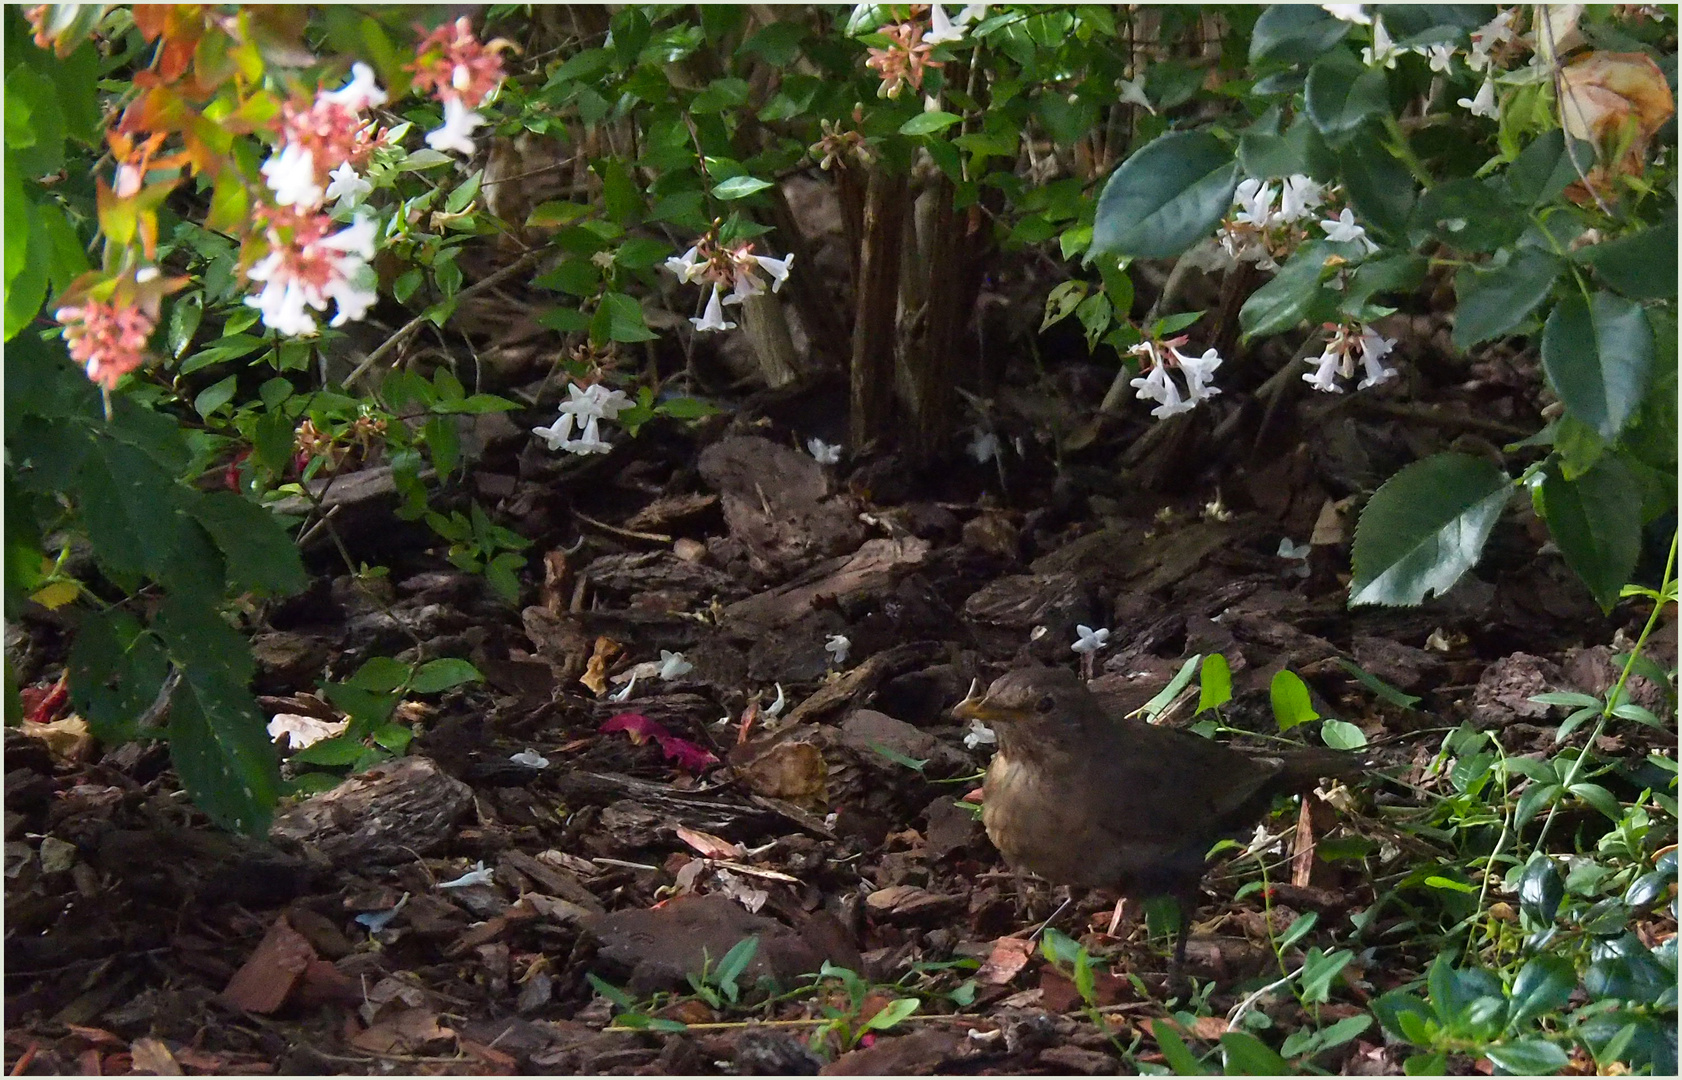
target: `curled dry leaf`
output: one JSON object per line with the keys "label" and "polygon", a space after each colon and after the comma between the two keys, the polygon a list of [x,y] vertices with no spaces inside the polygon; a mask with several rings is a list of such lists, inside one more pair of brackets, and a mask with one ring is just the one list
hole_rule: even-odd
{"label": "curled dry leaf", "polygon": [[267,726],[267,732],[271,740],[277,740],[283,735],[287,736],[290,750],[300,750],[323,740],[343,733],[349,725],[347,721],[326,721],[312,716],[288,713],[276,713]]}
{"label": "curled dry leaf", "polygon": [[1002,937],[994,942],[992,950],[987,959],[976,972],[976,980],[983,985],[1003,986],[1011,982],[1027,963],[1035,951],[1034,943],[1024,938]]}
{"label": "curled dry leaf", "polygon": [[[1561,121],[1568,135],[1595,143],[1602,162],[1588,174],[1589,185],[1603,193],[1609,176],[1605,156],[1628,140],[1627,150],[1609,169],[1613,175],[1637,175],[1643,170],[1649,140],[1675,112],[1674,97],[1658,65],[1646,54],[1592,52],[1568,64],[1559,75]],[[1580,182],[1567,191],[1575,198],[1588,201]]]}
{"label": "curled dry leaf", "polygon": [[607,685],[606,671],[613,659],[622,650],[619,644],[604,636],[596,639],[592,654],[588,661],[585,673],[581,676],[579,681],[597,695],[603,694]]}
{"label": "curled dry leaf", "polygon": [[771,798],[783,799],[799,804],[821,803],[825,796],[827,780],[827,766],[818,747],[806,742],[787,741],[774,744],[763,753],[736,767],[738,774],[756,794]]}
{"label": "curled dry leaf", "polygon": [[679,838],[702,855],[711,858],[740,858],[746,854],[742,845],[730,842],[713,834],[677,825],[674,830]]}

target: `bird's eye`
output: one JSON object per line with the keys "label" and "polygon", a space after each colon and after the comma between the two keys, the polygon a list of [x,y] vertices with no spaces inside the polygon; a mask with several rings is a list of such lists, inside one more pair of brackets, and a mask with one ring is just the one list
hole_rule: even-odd
{"label": "bird's eye", "polygon": [[1036,712],[1043,715],[1048,714],[1053,710],[1055,703],[1053,696],[1049,695],[1044,695],[1038,701],[1035,706]]}

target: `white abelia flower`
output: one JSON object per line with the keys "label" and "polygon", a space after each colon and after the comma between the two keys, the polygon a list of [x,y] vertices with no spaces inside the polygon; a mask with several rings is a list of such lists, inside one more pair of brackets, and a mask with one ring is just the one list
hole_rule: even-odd
{"label": "white abelia flower", "polygon": [[330,182],[325,190],[324,196],[325,200],[334,202],[336,206],[357,206],[372,190],[372,185],[361,177],[351,163],[345,162],[329,173]]}
{"label": "white abelia flower", "polygon": [[962,40],[964,36],[962,28],[956,25],[946,14],[941,4],[931,4],[930,9],[931,28],[922,36],[922,42],[931,45],[955,42]]}
{"label": "white abelia flower", "polygon": [[1323,220],[1319,223],[1329,239],[1335,242],[1360,242],[1369,254],[1379,249],[1367,236],[1364,227],[1355,223],[1352,210],[1346,206],[1337,218]]}
{"label": "white abelia flower", "polygon": [[1361,389],[1384,382],[1398,373],[1395,369],[1385,367],[1382,363],[1383,358],[1391,351],[1396,343],[1395,339],[1386,338],[1367,327],[1361,335],[1358,342],[1366,375],[1356,388]]}
{"label": "white abelia flower", "polygon": [[832,662],[838,666],[845,663],[851,647],[850,639],[840,634],[831,635],[826,641],[824,648],[832,656]]}
{"label": "white abelia flower", "polygon": [[563,410],[557,420],[547,427],[534,427],[531,432],[543,440],[551,451],[559,450],[570,441],[575,420],[574,415]]}
{"label": "white abelia flower", "polygon": [[693,664],[687,661],[681,652],[675,652],[662,649],[659,676],[662,680],[671,680],[693,671]]}
{"label": "white abelia flower", "polygon": [[1500,110],[1496,100],[1495,84],[1492,78],[1486,77],[1473,99],[1459,98],[1456,103],[1467,109],[1475,116],[1499,120]]}
{"label": "white abelia flower", "polygon": [[290,141],[276,154],[272,154],[259,169],[273,193],[276,204],[283,206],[293,205],[303,209],[313,209],[320,206],[324,195],[324,189],[317,183],[313,154],[308,150]]}
{"label": "white abelia flower", "polygon": [[600,437],[599,430],[600,417],[592,415],[587,418],[582,437],[565,442],[562,448],[569,452],[580,454],[604,454],[611,451],[612,446]]}
{"label": "white abelia flower", "polygon": [[1272,218],[1272,203],[1274,196],[1273,188],[1258,179],[1250,178],[1239,184],[1235,192],[1235,204],[1241,208],[1235,218],[1237,222],[1250,224],[1258,228],[1267,228]]}
{"label": "white abelia flower", "polygon": [[998,742],[996,732],[978,720],[972,719],[963,740],[966,748],[973,750],[983,745],[994,745]]}
{"label": "white abelia flower", "polygon": [[481,115],[467,108],[460,97],[452,95],[444,100],[444,113],[442,125],[426,135],[425,140],[428,146],[437,151],[453,151],[470,156],[477,150],[472,137],[474,129],[489,122]]}
{"label": "white abelia flower", "polygon": [[690,321],[698,332],[722,331],[735,328],[737,324],[726,320],[722,312],[721,286],[714,282],[711,295],[702,317],[698,318],[691,317]]}
{"label": "white abelia flower", "polygon": [[818,437],[812,437],[807,444],[808,451],[820,464],[833,465],[839,462],[842,449],[841,444],[828,444]]}
{"label": "white abelia flower", "polygon": [[1342,393],[1342,388],[1336,381],[1343,357],[1334,348],[1336,338],[1325,350],[1314,362],[1316,366],[1315,370],[1302,376],[1303,380],[1309,383],[1315,390],[1332,393]]}
{"label": "white abelia flower", "polygon": [[1158,405],[1150,411],[1152,416],[1161,419],[1195,408],[1196,401],[1185,401],[1164,365],[1158,363],[1143,377],[1131,379],[1130,384],[1142,399],[1159,401]]}
{"label": "white abelia flower", "polygon": [[1431,71],[1439,73],[1446,73],[1450,71],[1452,59],[1455,54],[1454,46],[1450,43],[1439,43],[1414,50],[1429,57],[1429,67]]}
{"label": "white abelia flower", "polygon": [[978,430],[965,451],[981,465],[999,456],[1000,443],[995,433]]}
{"label": "white abelia flower", "polygon": [[1400,52],[1384,27],[1381,18],[1375,17],[1372,22],[1373,30],[1373,44],[1369,47],[1363,47],[1361,51],[1363,63],[1370,67],[1381,66],[1386,69],[1394,69]]}
{"label": "white abelia flower", "polygon": [[1294,174],[1283,181],[1278,217],[1285,222],[1292,223],[1308,218],[1319,209],[1325,198],[1325,187],[1304,174]]}
{"label": "white abelia flower", "polygon": [[367,64],[360,61],[353,64],[351,81],[339,90],[322,94],[325,99],[359,112],[371,107],[385,104],[388,96],[377,84],[375,71]]}
{"label": "white abelia flower", "polygon": [[549,765],[549,759],[529,748],[521,752],[511,755],[509,760],[514,763],[529,768],[541,770]]}
{"label": "white abelia flower", "polygon": [[750,255],[752,259],[772,277],[772,293],[779,292],[782,285],[787,279],[794,257],[792,253],[779,260],[768,256]]}
{"label": "white abelia flower", "polygon": [[488,885],[492,883],[494,878],[494,871],[486,867],[483,860],[479,860],[474,869],[451,881],[438,883],[437,888],[444,889],[463,888],[475,885]]}
{"label": "white abelia flower", "polygon": [[1371,17],[1365,14],[1363,4],[1333,4],[1321,4],[1322,9],[1335,18],[1339,20],[1360,25],[1370,25],[1372,21]]}
{"label": "white abelia flower", "polygon": [[1211,385],[1209,381],[1223,361],[1214,348],[1209,349],[1200,357],[1191,357],[1171,347],[1169,351],[1175,358],[1187,381],[1189,402],[1195,403],[1221,392],[1219,388]]}
{"label": "white abelia flower", "polygon": [[665,260],[663,266],[685,284],[693,283],[709,265],[707,261],[697,258],[698,246],[693,246],[680,256],[675,256]]}
{"label": "white abelia flower", "polygon": [[1077,625],[1076,629],[1078,637],[1077,641],[1071,646],[1072,651],[1083,654],[1092,654],[1106,646],[1112,632],[1107,628],[1100,628],[1096,629],[1083,625]]}

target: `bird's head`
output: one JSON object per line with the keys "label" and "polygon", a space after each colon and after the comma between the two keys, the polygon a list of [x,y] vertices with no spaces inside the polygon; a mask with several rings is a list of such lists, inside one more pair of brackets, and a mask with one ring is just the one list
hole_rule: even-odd
{"label": "bird's head", "polygon": [[1012,671],[996,679],[983,696],[977,697],[973,685],[968,696],[954,708],[955,715],[964,719],[974,719],[990,725],[997,723],[1027,723],[1084,716],[1090,706],[1090,695],[1081,680],[1072,672],[1063,668],[1037,667]]}

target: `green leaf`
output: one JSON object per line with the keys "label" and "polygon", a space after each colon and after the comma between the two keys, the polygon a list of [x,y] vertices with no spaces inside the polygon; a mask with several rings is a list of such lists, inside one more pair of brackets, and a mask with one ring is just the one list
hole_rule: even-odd
{"label": "green leaf", "polygon": [[1336,950],[1328,954],[1323,952],[1317,947],[1310,947],[1306,953],[1300,978],[1304,1000],[1311,1003],[1329,1001],[1332,982],[1354,958],[1354,954],[1347,950]]}
{"label": "green leaf", "polygon": [[295,763],[335,767],[342,767],[354,764],[367,749],[360,738],[339,735],[316,742],[292,754],[289,760]]}
{"label": "green leaf", "polygon": [[1610,614],[1640,555],[1642,492],[1618,455],[1606,454],[1589,472],[1574,480],[1567,480],[1551,466],[1544,474],[1541,483],[1533,487],[1533,501],[1567,563],[1587,585],[1604,612]]}
{"label": "green leaf", "polygon": [[201,391],[194,399],[194,409],[202,417],[208,418],[211,414],[229,403],[237,391],[237,375],[230,375]]}
{"label": "green leaf", "polygon": [[1494,1064],[1511,1075],[1552,1075],[1569,1064],[1569,1058],[1565,1051],[1556,1045],[1539,1038],[1520,1040],[1500,1046],[1485,1047],[1484,1054]]}
{"label": "green leaf", "polygon": [[1652,373],[1655,346],[1652,329],[1641,306],[1607,291],[1599,291],[1588,302],[1574,293],[1556,305],[1544,328],[1541,352],[1544,371],[1569,413],[1594,429],[1605,440],[1612,443],[1637,410]]}
{"label": "green leaf", "polygon": [[[51,257],[50,247],[51,239],[30,207],[25,212],[31,215],[18,232],[12,232],[8,223],[8,239],[5,247],[9,253],[14,246],[23,247],[21,271],[7,283],[5,290],[5,314],[4,337],[8,342],[32,322],[40,312],[47,295]],[[8,198],[7,217],[11,217],[10,183],[13,172],[7,171]],[[19,245],[19,237],[27,239]]]}
{"label": "green leaf", "polygon": [[1198,669],[1202,658],[1201,654],[1195,654],[1183,662],[1180,668],[1166,686],[1136,711],[1153,718],[1164,710],[1190,682]]}
{"label": "green leaf", "polygon": [[1311,242],[1300,248],[1273,278],[1250,295],[1240,310],[1240,324],[1246,341],[1259,336],[1269,336],[1291,330],[1304,320],[1319,322],[1332,309],[1337,297],[1322,283],[1334,272],[1325,265],[1328,250],[1320,242]]}
{"label": "green leaf", "polygon": [[1677,296],[1677,260],[1678,220],[1673,210],[1660,224],[1611,241],[1582,248],[1575,254],[1578,260],[1592,266],[1601,279],[1618,292],[1633,299],[1669,299]]}
{"label": "green leaf", "polygon": [[1159,137],[1126,159],[1106,183],[1096,211],[1093,240],[1087,259],[1106,253],[1141,258],[1174,257],[1208,236],[1229,209],[1240,171],[1228,148],[1207,131],[1172,133]]}
{"label": "green leaf", "polygon": [[1200,668],[1200,697],[1196,712],[1217,708],[1232,699],[1230,666],[1221,653],[1214,653],[1205,657]]}
{"label": "green leaf", "polygon": [[1416,239],[1435,238],[1461,252],[1491,252],[1515,242],[1529,224],[1527,216],[1510,201],[1497,181],[1464,177],[1439,183],[1421,194],[1408,230]]}
{"label": "green leaf", "polygon": [[[1410,1026],[1416,1032],[1420,1030],[1424,1021],[1437,1021],[1436,1012],[1431,1006],[1412,993],[1400,990],[1392,990],[1381,995],[1372,1002],[1372,1012],[1384,1030],[1395,1037],[1413,1041],[1407,1030]],[[1415,1022],[1404,1027],[1403,1017],[1413,1017]]]}
{"label": "green leaf", "polygon": [[1335,49],[1318,58],[1309,69],[1305,89],[1306,113],[1317,129],[1335,143],[1353,134],[1368,117],[1388,111],[1387,86],[1383,69],[1369,69],[1346,50]]}
{"label": "green leaf", "polygon": [[1404,164],[1381,142],[1375,139],[1356,139],[1349,142],[1341,151],[1339,160],[1349,201],[1357,216],[1385,237],[1399,239],[1404,236],[1416,198],[1414,179]]}
{"label": "green leaf", "polygon": [[1545,953],[1531,958],[1520,971],[1514,981],[1511,994],[1512,1008],[1512,1024],[1517,1024],[1564,1008],[1577,984],[1575,969],[1569,960],[1557,954]]}
{"label": "green leaf", "polygon": [[470,682],[483,682],[483,676],[472,664],[465,660],[454,658],[441,658],[421,665],[410,683],[410,691],[417,694],[435,693]]}
{"label": "green leaf", "polygon": [[1564,266],[1561,260],[1549,253],[1532,249],[1516,251],[1506,266],[1483,270],[1468,264],[1455,277],[1457,299],[1453,343],[1460,349],[1501,336],[1519,326],[1550,293]]}
{"label": "green leaf", "polygon": [[628,343],[653,340],[658,336],[648,329],[640,303],[634,297],[618,292],[607,292],[601,298],[600,305],[592,319],[591,327],[592,337],[600,330],[605,340]]}
{"label": "green leaf", "polygon": [[1411,708],[1421,700],[1418,696],[1407,694],[1351,662],[1340,657],[1336,659],[1338,664],[1355,679],[1384,700],[1402,708]]}
{"label": "green leaf", "polygon": [[1477,562],[1488,537],[1511,495],[1511,485],[1503,469],[1486,459],[1458,453],[1443,453],[1412,463],[1390,478],[1368,501],[1359,518],[1353,548],[1349,606],[1372,604],[1413,607],[1430,595],[1441,595]]}
{"label": "green leaf", "polygon": [[1299,4],[1275,4],[1266,8],[1257,19],[1251,33],[1249,57],[1252,64],[1266,60],[1291,62],[1311,62],[1325,55],[1342,41],[1349,32],[1350,25],[1330,15],[1317,5]]}
{"label": "green leaf", "polygon": [[1320,718],[1312,706],[1308,689],[1300,677],[1287,669],[1283,669],[1275,674],[1270,685],[1270,700],[1273,713],[1281,731],[1286,731],[1291,728]]}
{"label": "green leaf", "polygon": [[943,111],[930,111],[917,114],[900,126],[898,133],[909,136],[930,135],[944,130],[962,120],[961,116]]}
{"label": "green leaf", "polygon": [[171,699],[168,728],[170,755],[182,783],[196,805],[218,825],[250,835],[265,834],[280,786],[278,762],[263,719],[247,689],[221,671],[189,666]]}
{"label": "green leaf", "polygon": [[72,705],[97,737],[111,744],[133,738],[135,721],[152,705],[168,673],[168,659],[156,636],[143,632],[137,621],[127,613],[114,609],[103,612],[85,612],[80,619],[68,659],[69,692]]}
{"label": "green leaf", "polygon": [[[1556,128],[1542,134],[1517,155],[1504,174],[1508,193],[1521,205],[1532,207],[1554,200],[1576,177],[1576,171],[1565,151],[1563,130]],[[1593,151],[1585,146],[1584,160],[1592,159]]]}
{"label": "green leaf", "polygon": [[387,724],[375,729],[370,736],[377,745],[396,754],[402,754],[415,736],[409,728],[399,724]]}
{"label": "green leaf", "polygon": [[871,750],[888,760],[917,772],[921,773],[928,763],[928,759],[916,759],[877,741],[872,741],[867,744]]}
{"label": "green leaf", "polygon": [[251,591],[273,596],[289,596],[303,591],[310,581],[300,555],[292,539],[270,511],[230,491],[207,492],[188,504],[191,513],[208,532],[222,552],[230,587],[235,592]]}
{"label": "green leaf", "polygon": [[727,201],[740,199],[754,194],[772,186],[771,182],[748,175],[742,175],[725,180],[713,187],[711,193],[716,198]]}
{"label": "green leaf", "polygon": [[412,666],[390,657],[376,656],[365,661],[351,677],[345,681],[346,686],[375,693],[383,693],[395,690],[409,682],[414,672]]}
{"label": "green leaf", "polygon": [[530,211],[525,224],[529,227],[551,228],[564,226],[591,213],[595,209],[590,204],[552,201],[541,203]]}
{"label": "green leaf", "polygon": [[1360,728],[1353,724],[1335,719],[1327,719],[1322,722],[1321,732],[1322,738],[1327,746],[1341,750],[1357,750],[1367,745],[1367,738]]}
{"label": "green leaf", "polygon": [[1162,1019],[1150,1021],[1150,1029],[1163,1055],[1175,1075],[1209,1075],[1211,1071],[1207,1068],[1193,1055],[1179,1035],[1174,1030],[1169,1021]]}
{"label": "green leaf", "polygon": [[730,949],[720,961],[715,976],[716,983],[730,1001],[734,1002],[738,996],[737,981],[757,953],[760,943],[759,936],[750,936],[743,939]]}
{"label": "green leaf", "polygon": [[1274,1051],[1248,1032],[1231,1030],[1222,1034],[1220,1038],[1225,1075],[1281,1076],[1292,1072],[1288,1063]]}
{"label": "green leaf", "polygon": [[917,998],[900,998],[892,1001],[872,1015],[864,1025],[864,1030],[889,1030],[917,1011],[920,1003]]}
{"label": "green leaf", "polygon": [[176,547],[182,524],[173,500],[168,495],[175,482],[150,456],[126,443],[107,438],[93,439],[79,473],[82,516],[98,557],[120,573],[156,574],[168,561]]}

